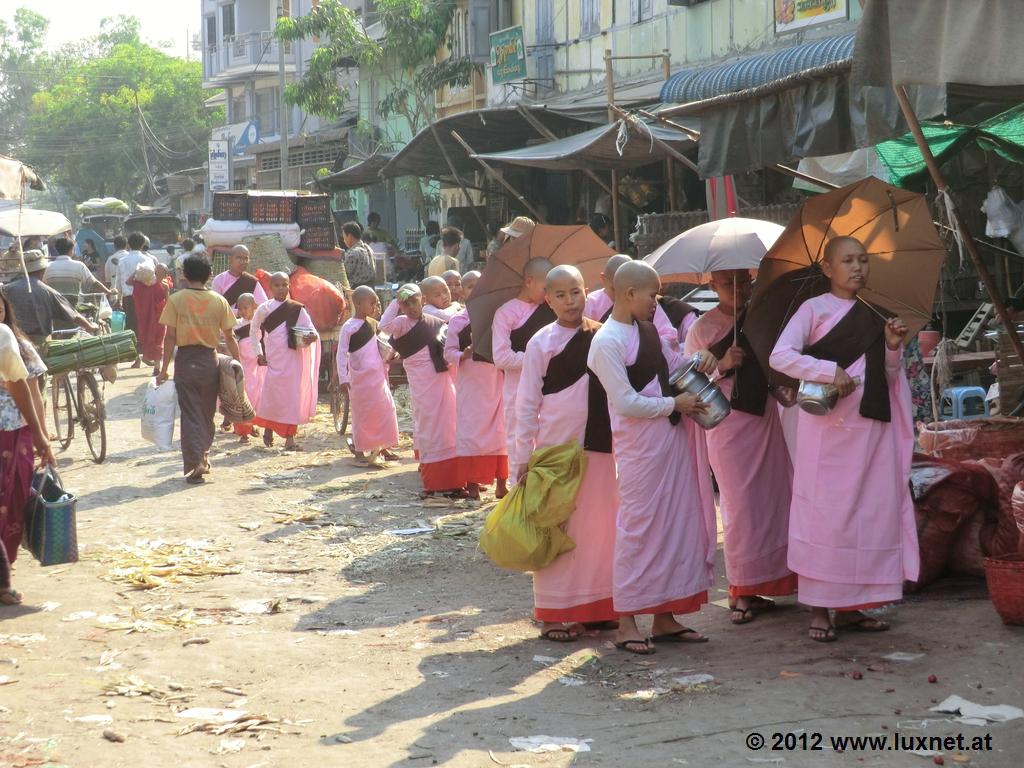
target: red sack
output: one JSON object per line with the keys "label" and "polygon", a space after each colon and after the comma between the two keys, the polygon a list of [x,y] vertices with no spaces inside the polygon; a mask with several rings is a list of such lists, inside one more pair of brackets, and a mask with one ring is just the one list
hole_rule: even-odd
{"label": "red sack", "polygon": [[344,297],[340,290],[328,281],[312,274],[302,267],[297,267],[290,276],[290,294],[293,300],[303,303],[318,332],[322,333],[335,330],[341,325],[346,306]]}

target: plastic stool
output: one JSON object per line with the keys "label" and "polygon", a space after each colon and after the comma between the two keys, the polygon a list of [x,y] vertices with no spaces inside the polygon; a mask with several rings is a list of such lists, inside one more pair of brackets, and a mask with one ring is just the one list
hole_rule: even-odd
{"label": "plastic stool", "polygon": [[989,407],[986,401],[986,392],[982,387],[976,386],[951,387],[943,391],[940,409],[940,420],[961,420],[983,418],[989,416]]}

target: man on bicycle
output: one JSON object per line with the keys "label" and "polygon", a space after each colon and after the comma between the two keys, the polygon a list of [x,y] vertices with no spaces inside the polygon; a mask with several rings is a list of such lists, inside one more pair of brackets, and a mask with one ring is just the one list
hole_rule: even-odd
{"label": "man on bicycle", "polygon": [[77,302],[79,295],[84,291],[88,293],[101,293],[109,296],[113,292],[96,278],[85,263],[72,258],[74,243],[69,238],[59,237],[54,244],[57,256],[51,260],[44,273],[43,281],[70,301]]}

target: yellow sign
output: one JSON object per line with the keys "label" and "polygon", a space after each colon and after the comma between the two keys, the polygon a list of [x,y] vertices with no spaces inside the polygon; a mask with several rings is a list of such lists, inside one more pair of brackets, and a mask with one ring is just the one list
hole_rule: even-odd
{"label": "yellow sign", "polygon": [[791,31],[830,21],[848,19],[848,0],[775,0],[774,5],[775,28],[777,33]]}

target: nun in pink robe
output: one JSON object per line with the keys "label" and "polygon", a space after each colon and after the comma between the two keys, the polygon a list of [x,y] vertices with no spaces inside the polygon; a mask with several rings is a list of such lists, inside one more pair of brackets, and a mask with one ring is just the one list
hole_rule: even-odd
{"label": "nun in pink robe", "polygon": [[[267,362],[254,424],[271,430],[282,437],[293,437],[297,434],[298,426],[309,422],[316,413],[318,393],[318,375],[321,353],[319,336],[312,345],[293,349],[288,346],[289,330],[286,323],[282,323],[265,335],[261,345],[261,330],[264,320],[283,303],[275,299],[270,299],[258,307],[252,321],[249,339],[252,353],[265,355]],[[297,325],[313,328],[312,320],[304,308],[298,312]]]}
{"label": "nun in pink robe", "polygon": [[[249,339],[252,327],[251,322],[240,318],[233,331],[238,342],[240,357],[240,362],[243,366],[246,394],[254,409],[258,407],[260,397],[262,390],[266,368],[257,364],[257,355]],[[243,437],[254,435],[253,423],[233,423],[233,433]]]}
{"label": "nun in pink robe", "polygon": [[[720,508],[724,531],[724,554],[730,598],[761,595],[792,595],[796,590],[796,580],[787,564],[789,521],[792,486],[792,468],[775,399],[768,396],[763,415],[759,416],[733,408],[723,422],[705,433],[709,459],[720,489]],[[684,351],[688,356],[710,348],[727,336],[732,339],[735,318],[716,307],[697,319],[686,337]],[[732,397],[736,377],[728,376],[716,382],[727,399]]]}
{"label": "nun in pink robe", "polygon": [[493,364],[464,357],[462,351],[472,340],[468,339],[470,324],[468,310],[463,309],[450,320],[445,346],[445,358],[451,368],[458,371],[456,378],[456,454],[459,458],[464,482],[487,485],[499,479],[507,480],[509,476],[509,459],[504,421],[502,392],[504,375]]}
{"label": "nun in pink robe", "polygon": [[[864,388],[862,384],[824,417],[799,411],[787,563],[799,578],[798,600],[808,606],[853,611],[901,600],[903,580],[917,580],[919,565],[917,532],[909,482],[914,439],[911,411],[911,396],[902,361],[902,349],[892,350],[885,346],[885,373],[888,385],[891,419],[888,423],[862,416],[859,411]],[[802,354],[805,347],[822,339],[858,301],[826,294],[804,301],[784,329],[770,357],[771,367],[789,377],[823,383],[833,383],[837,364]],[[866,354],[845,369],[851,378],[865,377]]]}
{"label": "nun in pink robe", "polygon": [[400,440],[395,407],[389,383],[389,366],[384,357],[384,351],[376,335],[354,352],[350,352],[351,338],[367,324],[367,319],[349,318],[340,329],[336,362],[339,384],[349,384],[353,443],[356,451],[369,454],[397,446]]}
{"label": "nun in pink robe", "polygon": [[[232,288],[241,276],[234,276],[229,271],[225,271],[215,276],[211,282],[211,288],[216,292],[223,296]],[[268,297],[262,285],[257,281],[251,291],[258,306],[267,301]],[[232,308],[234,309],[237,304],[237,298]]]}
{"label": "nun in pink robe", "polygon": [[518,298],[513,298],[497,309],[492,322],[492,355],[495,366],[504,374],[503,389],[504,424],[507,438],[506,455],[511,455],[514,449],[516,423],[515,402],[525,351],[513,351],[510,336],[511,332],[523,326],[537,308],[537,304],[530,303]]}
{"label": "nun in pink robe", "polygon": [[[566,532],[576,545],[574,549],[561,555],[545,568],[533,574],[535,617],[538,621],[553,623],[595,623],[614,620],[618,615],[613,605],[612,572],[614,560],[618,495],[615,458],[612,453],[586,450],[587,465],[576,501],[576,508],[567,524]],[[513,477],[518,477],[526,468],[533,451],[573,441],[583,444],[589,418],[588,395],[590,378],[585,372],[574,384],[558,392],[544,395],[542,391],[549,364],[581,330],[554,323],[540,330],[528,343],[516,400],[517,428],[512,465]]]}
{"label": "nun in pink robe", "polygon": [[[420,464],[419,469],[424,490],[429,493],[463,488],[456,451],[456,404],[455,381],[448,370],[440,373],[436,370],[428,348],[424,347],[411,356],[401,359],[407,376],[411,401],[415,444]],[[419,321],[400,314],[398,300],[393,300],[381,315],[380,330],[399,339],[413,329]]]}
{"label": "nun in pink robe", "polygon": [[[679,349],[687,331],[696,318],[695,314],[689,315],[678,330],[674,327],[664,310],[659,304],[656,308],[653,321],[661,337],[665,338],[674,349]],[[603,288],[588,293],[584,311],[584,317],[602,323],[609,318],[614,301]]]}
{"label": "nun in pink robe", "polygon": [[[713,584],[717,531],[714,496],[703,437],[697,424],[684,416],[675,426],[668,420],[674,409],[674,398],[663,395],[657,375],[638,391],[630,384],[626,368],[637,362],[641,342],[638,324],[626,324],[609,317],[592,342],[588,364],[603,384],[609,400],[620,499],[613,567],[614,610],[628,615],[696,612],[707,600],[707,589]],[[685,361],[660,335],[661,350],[672,371]]]}

